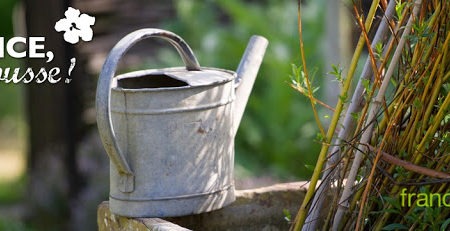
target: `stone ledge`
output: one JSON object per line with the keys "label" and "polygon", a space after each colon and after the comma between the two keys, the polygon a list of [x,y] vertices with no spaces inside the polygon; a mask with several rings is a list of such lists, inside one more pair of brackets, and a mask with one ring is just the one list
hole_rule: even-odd
{"label": "stone ledge", "polygon": [[158,218],[130,218],[118,216],[111,213],[109,207],[109,203],[105,201],[101,203],[98,207],[97,214],[97,220],[99,231],[156,231],[189,231],[189,229],[184,228],[180,226],[165,220]]}
{"label": "stone ledge", "polygon": [[236,201],[224,208],[214,211],[202,214],[168,218],[161,219],[157,218],[128,218],[115,215],[110,212],[108,202],[101,203],[98,208],[97,220],[100,231],[113,230],[135,230],[139,231],[162,230],[160,231],[171,230],[181,231],[190,230],[231,230],[235,231],[244,230],[248,231],[257,230],[286,230],[290,227],[284,216],[284,210],[288,211],[294,217],[299,208],[300,203],[303,199],[308,185],[306,182],[294,182],[290,183],[278,184],[268,187],[246,190],[236,190]]}

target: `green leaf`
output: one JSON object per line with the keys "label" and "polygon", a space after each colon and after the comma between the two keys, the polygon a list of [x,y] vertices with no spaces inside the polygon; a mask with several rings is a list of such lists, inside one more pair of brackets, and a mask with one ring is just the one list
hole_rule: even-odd
{"label": "green leaf", "polygon": [[380,60],[382,59],[383,47],[383,43],[380,42],[376,44],[375,47],[375,57]]}
{"label": "green leaf", "polygon": [[305,168],[311,171],[313,171],[315,167],[316,166],[305,164],[305,166],[304,164]]}
{"label": "green leaf", "polygon": [[390,197],[386,196],[381,197],[389,204],[396,208],[396,209],[400,211],[401,209],[400,202],[398,198],[396,198]]}
{"label": "green leaf", "polygon": [[339,66],[341,65],[337,65],[333,64],[331,65],[332,69],[333,70],[328,73],[335,76],[337,81],[341,83],[343,82],[343,78],[342,75],[343,69]]}
{"label": "green leaf", "polygon": [[322,133],[318,132],[320,133],[317,133],[316,138],[317,141],[322,142],[326,139],[325,138]]}
{"label": "green leaf", "polygon": [[365,89],[367,93],[369,93],[371,89],[370,88],[370,83],[371,83],[369,79],[362,79],[361,82],[364,87],[364,89]]}
{"label": "green leaf", "polygon": [[445,220],[443,224],[441,225],[440,230],[441,231],[446,231],[450,224],[450,218],[446,219],[448,220]]}
{"label": "green leaf", "polygon": [[321,87],[315,87],[312,89],[312,93],[316,93],[320,88]]}
{"label": "green leaf", "polygon": [[400,211],[396,209],[390,208],[392,209],[389,209],[381,210],[385,213],[389,213],[400,214]]}
{"label": "green leaf", "polygon": [[284,219],[289,222],[291,222],[291,218],[292,218],[290,211],[287,209],[283,209]]}
{"label": "green leaf", "polygon": [[346,103],[348,99],[347,91],[346,93],[345,91],[343,95],[339,95],[339,99],[343,102]]}
{"label": "green leaf", "polygon": [[415,98],[413,102],[413,107],[418,110],[420,110],[422,107],[422,103],[419,98]]}
{"label": "green leaf", "polygon": [[403,2],[403,4],[401,1],[397,1],[397,3],[395,7],[397,18],[400,22],[401,19],[403,10],[407,2]]}
{"label": "green leaf", "polygon": [[394,224],[390,224],[382,228],[384,229],[381,229],[387,231],[398,230],[408,230],[408,227],[402,224],[396,223],[392,223]]}
{"label": "green leaf", "polygon": [[443,84],[443,87],[445,92],[443,93],[447,94],[450,93],[450,83],[447,83]]}
{"label": "green leaf", "polygon": [[351,113],[351,115],[354,120],[358,120],[360,115],[360,113],[358,112],[356,113]]}

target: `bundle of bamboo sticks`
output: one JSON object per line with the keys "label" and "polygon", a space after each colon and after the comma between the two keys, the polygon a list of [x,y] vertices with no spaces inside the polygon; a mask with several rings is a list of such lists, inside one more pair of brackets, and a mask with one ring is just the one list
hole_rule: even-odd
{"label": "bundle of bamboo sticks", "polygon": [[[292,230],[330,230],[450,230],[450,63],[450,0],[424,0],[386,1],[374,0],[366,19],[354,3],[354,14],[361,29],[361,34],[347,75],[344,79],[343,88],[327,133],[323,135],[323,143],[309,189],[292,226]],[[355,69],[364,47],[368,50],[368,57],[360,77],[356,80]],[[307,69],[303,68],[301,74],[307,84],[302,93],[311,99],[314,111],[316,99],[310,90]],[[330,207],[323,209],[325,195],[334,184],[334,200]],[[382,11],[382,21],[376,25],[372,23],[377,9]],[[299,3],[299,34],[302,54],[301,8]],[[367,32],[376,28],[376,35],[371,39]],[[351,90],[351,81],[358,81],[356,88]],[[322,180],[317,188],[320,176]],[[307,67],[304,61],[301,66]],[[337,133],[337,127],[341,128]]]}

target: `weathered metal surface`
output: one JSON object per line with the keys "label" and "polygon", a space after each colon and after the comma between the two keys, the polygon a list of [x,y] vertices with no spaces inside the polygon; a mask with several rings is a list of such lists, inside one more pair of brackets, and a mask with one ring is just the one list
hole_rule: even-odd
{"label": "weathered metal surface", "polygon": [[[234,124],[240,124],[243,115],[254,83],[260,66],[262,62],[266,48],[267,48],[268,42],[265,38],[260,36],[255,35],[251,37],[246,49],[237,69],[237,78],[236,82],[239,86],[236,90],[236,96],[237,100],[235,105],[234,120]],[[236,134],[239,126],[235,126],[234,134]]]}
{"label": "weathered metal surface", "polygon": [[[234,116],[236,109],[234,105],[236,73],[230,71],[213,68],[201,68],[188,45],[178,36],[170,32],[157,29],[144,29],[132,33],[121,40],[112,50],[104,65],[99,79],[96,99],[98,128],[105,148],[111,160],[110,175],[110,204],[112,212],[120,215],[134,217],[157,217],[178,216],[205,212],[221,208],[235,200],[233,178],[234,150],[234,138],[240,118],[236,123]],[[133,72],[118,76],[114,79],[116,67],[120,59],[130,47],[141,40],[150,37],[164,38],[175,47],[185,63],[186,68],[171,68]],[[259,64],[248,76],[240,76],[244,81],[254,81]],[[244,91],[248,98],[251,88],[237,91]],[[243,59],[250,60],[252,56],[246,55]],[[243,107],[238,110],[243,112]]]}

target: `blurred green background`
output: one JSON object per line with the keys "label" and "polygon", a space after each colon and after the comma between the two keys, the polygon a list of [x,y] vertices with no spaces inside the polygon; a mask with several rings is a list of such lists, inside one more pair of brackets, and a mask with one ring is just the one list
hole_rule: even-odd
{"label": "blurred green background", "polygon": [[[20,92],[20,86],[10,84],[6,84],[1,81],[0,102],[0,120],[8,119],[6,117],[16,117],[20,115],[21,100],[19,92]],[[13,31],[12,16],[13,8],[17,0],[2,0],[0,3],[0,37],[4,37],[5,42],[11,37],[13,36]],[[0,68],[9,67],[17,67],[17,61],[9,57],[5,54],[5,58],[0,58]]]}
{"label": "blurred green background", "polygon": [[[312,172],[320,144],[315,140],[318,131],[314,121],[309,101],[289,86],[292,64],[300,65],[299,58],[299,46],[297,24],[297,1],[284,0],[245,1],[241,0],[182,0],[174,2],[176,17],[163,23],[160,27],[174,32],[183,37],[193,49],[201,65],[236,70],[248,40],[254,34],[262,35],[269,40],[269,45],[236,139],[236,148],[237,176],[256,176],[265,175],[282,180],[291,180],[308,179]],[[19,201],[23,197],[24,181],[26,141],[22,86],[18,84],[6,84],[0,81],[0,157],[7,153],[17,156],[21,158],[16,175],[6,178],[0,170],[0,207]],[[325,0],[309,1],[303,7],[303,25],[305,50],[309,68],[316,68],[318,82],[314,85],[319,85],[326,79],[322,54],[324,19],[325,10],[323,6]],[[13,35],[12,14],[16,0],[0,0],[0,36],[7,38]],[[158,52],[158,63],[148,61],[144,66],[172,66],[180,64],[180,59],[172,49],[168,48]],[[27,230],[25,226],[10,221],[5,223],[0,217],[0,230]],[[19,67],[20,62],[6,57],[0,60],[0,67]]]}
{"label": "blurred green background", "polygon": [[[25,146],[23,98],[22,90],[23,86],[20,85],[6,84],[0,80],[0,212],[4,212],[0,214],[0,230],[9,230],[13,231],[18,230],[28,230],[26,226],[19,221],[15,221],[1,217],[5,213],[15,213],[9,209],[9,205],[16,203],[22,200],[25,187],[24,173],[25,169]],[[2,0],[0,3],[0,36],[6,41],[13,36],[12,12],[17,0]],[[9,67],[20,67],[20,61],[10,58],[6,53],[4,58],[0,58],[0,68]]]}
{"label": "blurred green background", "polygon": [[[217,0],[213,1],[176,1],[177,16],[173,21],[166,23],[163,27],[176,32],[192,47],[201,65],[236,70],[249,38],[255,34],[265,36],[270,42],[260,70],[236,139],[236,158],[237,164],[250,169],[251,173],[256,175],[268,173],[280,178],[287,178],[308,179],[312,171],[319,145],[315,140],[318,131],[314,121],[309,101],[289,86],[291,70],[291,64],[299,65],[299,47],[297,23],[297,1],[287,0],[246,1],[234,0]],[[319,77],[324,76],[321,50],[324,18],[323,0],[309,2],[303,8],[304,39],[306,56],[309,67],[314,67]],[[160,62],[156,66],[171,66],[180,65],[180,59],[172,49],[160,51]]]}

